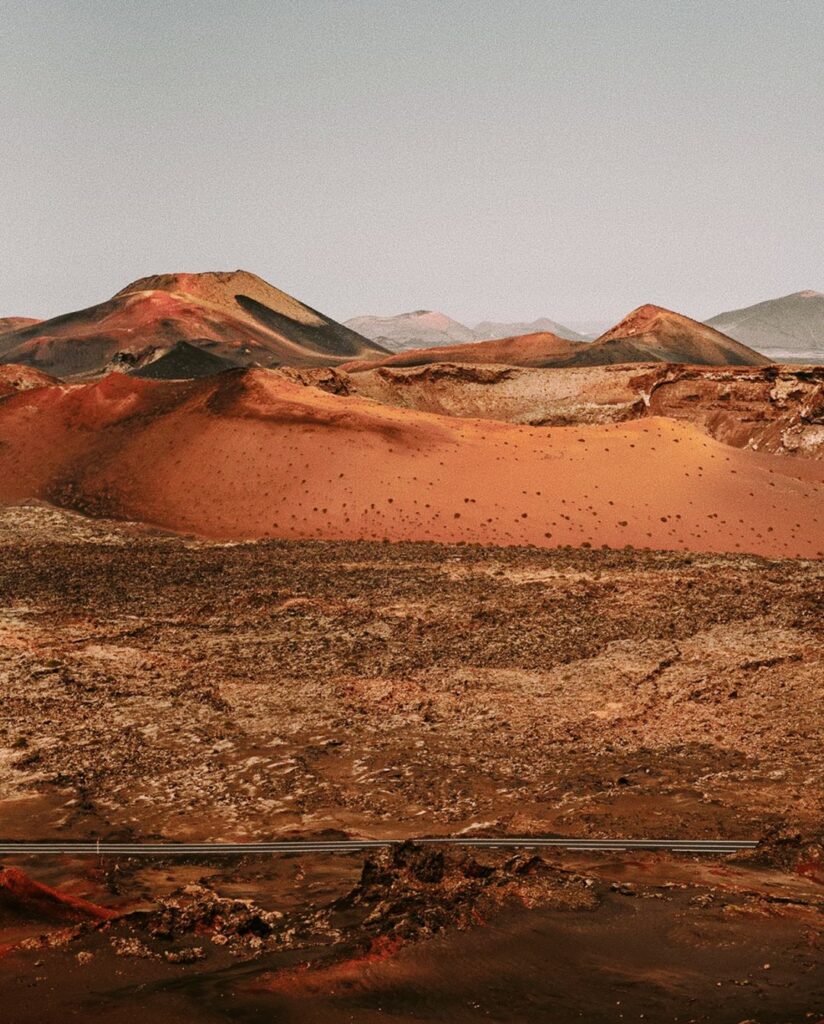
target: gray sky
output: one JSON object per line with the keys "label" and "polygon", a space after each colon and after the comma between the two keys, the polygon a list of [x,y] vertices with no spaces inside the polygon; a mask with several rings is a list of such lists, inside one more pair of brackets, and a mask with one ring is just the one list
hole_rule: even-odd
{"label": "gray sky", "polygon": [[137,276],[175,270],[248,269],[336,318],[434,307],[460,319],[615,319],[642,301],[658,302],[697,317],[804,288],[824,288],[824,0],[274,0],[0,0],[0,315],[53,315],[102,300]]}

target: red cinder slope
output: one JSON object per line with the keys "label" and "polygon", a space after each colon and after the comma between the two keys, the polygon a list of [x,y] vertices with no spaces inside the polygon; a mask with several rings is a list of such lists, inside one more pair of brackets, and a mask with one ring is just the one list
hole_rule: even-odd
{"label": "red cinder slope", "polygon": [[372,352],[380,356],[385,350],[246,271],[226,273],[157,275],[136,281],[102,304],[25,327],[2,337],[1,360],[35,366],[61,377],[98,372],[108,365],[117,352],[140,353],[151,347],[170,348],[182,341],[191,342],[236,364],[289,365],[328,365]]}
{"label": "red cinder slope", "polygon": [[56,889],[32,879],[23,871],[13,866],[0,870],[0,909],[26,919],[79,921],[84,919],[109,920],[117,916],[117,912]]}
{"label": "red cinder slope", "polygon": [[540,332],[532,334],[523,335],[474,343],[411,350],[380,358],[351,361],[340,367],[348,372],[357,372],[382,367],[402,368],[442,363],[461,363],[485,365],[491,364],[530,367],[556,366],[576,351],[588,347],[587,343],[571,341],[548,332]]}
{"label": "red cinder slope", "polygon": [[662,419],[586,427],[534,428],[481,420],[463,420],[383,406],[363,399],[338,396],[296,384],[274,371],[246,370],[190,382],[153,382],[114,374],[93,384],[45,388],[12,396],[0,404],[0,500],[10,503],[36,498],[86,513],[133,519],[216,538],[379,538],[505,544],[634,546],[705,551],[746,551],[773,556],[818,556],[824,549],[824,466],[725,447],[688,424]]}

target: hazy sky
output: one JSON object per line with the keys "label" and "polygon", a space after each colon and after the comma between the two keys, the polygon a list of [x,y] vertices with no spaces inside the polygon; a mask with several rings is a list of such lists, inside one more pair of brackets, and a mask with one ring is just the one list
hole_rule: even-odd
{"label": "hazy sky", "polygon": [[52,315],[103,300],[135,277],[174,270],[249,269],[335,318],[435,307],[460,319],[615,319],[642,301],[652,301],[700,317],[803,288],[824,289],[824,0],[167,0],[0,0],[0,315]]}

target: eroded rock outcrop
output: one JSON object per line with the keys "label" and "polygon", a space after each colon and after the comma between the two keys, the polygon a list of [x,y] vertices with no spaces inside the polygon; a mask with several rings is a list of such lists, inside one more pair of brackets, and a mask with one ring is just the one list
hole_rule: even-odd
{"label": "eroded rock outcrop", "polygon": [[564,426],[618,422],[650,416],[663,416],[691,422],[716,439],[731,446],[815,458],[824,456],[824,366],[707,367],[666,364],[599,366],[544,369],[443,363],[409,368],[381,368],[350,374],[337,370],[303,370],[299,381],[341,394],[357,394],[389,405],[452,416],[493,419],[537,426]]}

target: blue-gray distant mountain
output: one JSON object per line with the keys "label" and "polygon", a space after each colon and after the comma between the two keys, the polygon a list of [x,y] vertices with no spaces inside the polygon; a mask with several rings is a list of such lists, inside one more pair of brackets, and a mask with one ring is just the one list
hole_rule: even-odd
{"label": "blue-gray distant mountain", "polygon": [[539,333],[549,333],[566,340],[579,341],[584,340],[581,335],[547,318],[538,319],[530,323],[513,323],[483,322],[471,328],[440,312],[428,310],[418,310],[393,316],[360,316],[344,322],[346,327],[394,352],[467,344],[479,341],[495,340]]}
{"label": "blue-gray distant mountain", "polygon": [[550,333],[558,337],[573,341],[581,341],[588,340],[585,336],[565,326],[547,318],[540,318],[531,322],[503,323],[486,321],[476,325],[473,329],[478,340],[494,340],[540,333]]}
{"label": "blue-gray distant mountain", "polygon": [[805,290],[740,309],[718,314],[705,322],[740,342],[762,353],[775,362],[824,363],[824,293]]}
{"label": "blue-gray distant mountain", "polygon": [[392,316],[360,316],[344,322],[345,327],[393,352],[473,342],[477,340],[474,332],[468,327],[440,312],[428,310],[417,310]]}

